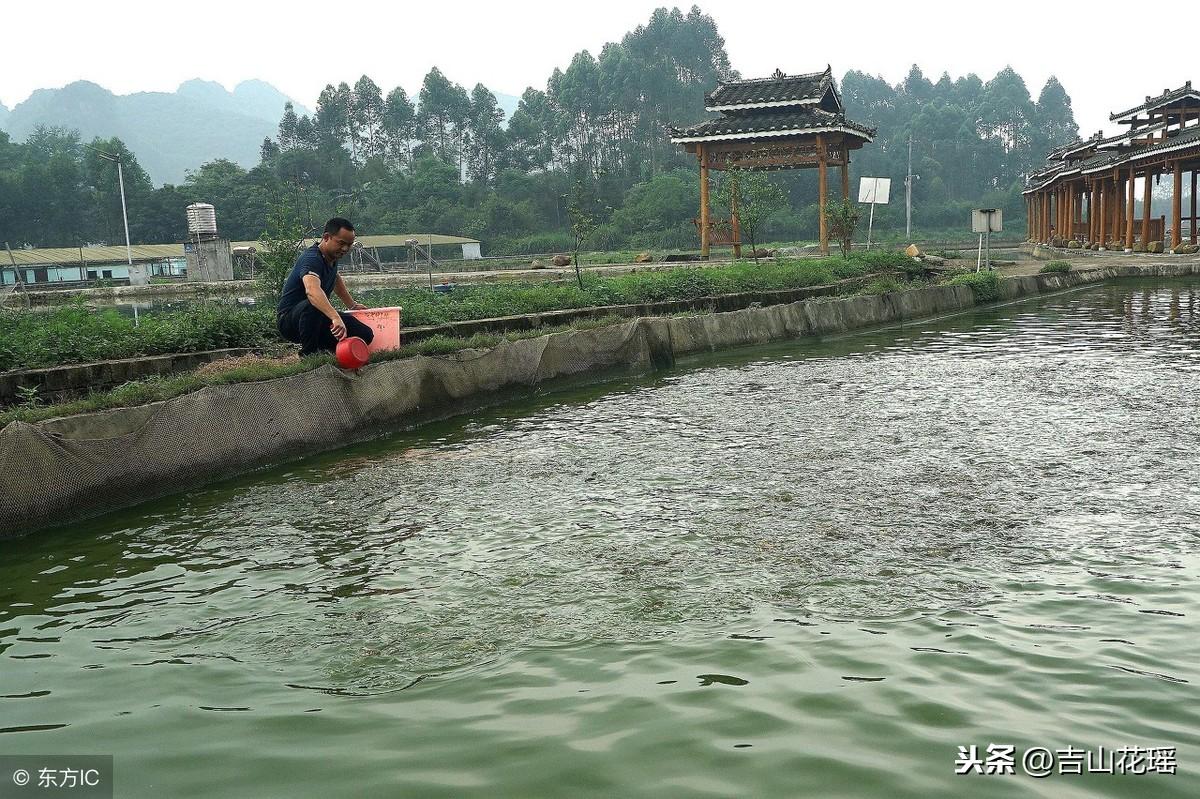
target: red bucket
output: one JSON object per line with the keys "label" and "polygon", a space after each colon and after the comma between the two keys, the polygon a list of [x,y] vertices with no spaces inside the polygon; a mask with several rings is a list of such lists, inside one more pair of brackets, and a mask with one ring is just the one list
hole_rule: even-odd
{"label": "red bucket", "polygon": [[345,369],[358,369],[366,365],[369,361],[369,354],[368,347],[365,341],[358,337],[349,336],[339,341],[336,348],[336,358],[341,367]]}

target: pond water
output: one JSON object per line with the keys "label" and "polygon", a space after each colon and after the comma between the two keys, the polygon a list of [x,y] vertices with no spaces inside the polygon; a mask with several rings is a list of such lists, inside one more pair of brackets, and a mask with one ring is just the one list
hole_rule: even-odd
{"label": "pond water", "polygon": [[[1200,432],[1200,281],[1119,282],[899,328],[708,355],[648,377],[551,392],[24,540],[0,542],[0,754],[114,754],[118,796],[1046,796],[1193,796],[1200,792]],[[1014,746],[1015,775],[955,774],[960,747]],[[1158,749],[1152,765],[1166,771],[1172,747],[1178,774],[1087,774],[1123,748]],[[1061,756],[1054,774],[1037,780],[1023,773],[1023,752],[1042,746]],[[1074,750],[1096,758],[1071,775]]]}

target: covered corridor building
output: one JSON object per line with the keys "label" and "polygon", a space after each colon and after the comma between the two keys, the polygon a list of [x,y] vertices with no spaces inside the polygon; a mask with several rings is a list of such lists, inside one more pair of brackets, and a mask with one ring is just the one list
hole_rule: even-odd
{"label": "covered corridor building", "polygon": [[[1131,109],[1110,115],[1110,121],[1129,128],[1125,132],[1108,138],[1100,134],[1059,148],[1049,154],[1047,166],[1030,176],[1028,188],[1024,192],[1031,241],[1063,245],[1073,240],[1094,248],[1136,251],[1150,249],[1154,242],[1163,242],[1166,248],[1177,249],[1185,243],[1197,244],[1197,169],[1200,165],[1200,95],[1189,80],[1182,88],[1166,91]],[[1167,177],[1172,183],[1169,208],[1156,207],[1153,188]],[[1185,172],[1190,180],[1190,197],[1186,212],[1183,204]],[[1138,210],[1135,195],[1140,180],[1143,206]]]}

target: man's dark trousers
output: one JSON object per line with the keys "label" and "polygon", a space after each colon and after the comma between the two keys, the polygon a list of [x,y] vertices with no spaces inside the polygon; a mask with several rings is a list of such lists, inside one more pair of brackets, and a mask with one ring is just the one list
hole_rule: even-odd
{"label": "man's dark trousers", "polygon": [[[329,318],[312,306],[309,300],[303,299],[289,310],[279,315],[277,322],[278,331],[283,338],[301,345],[300,355],[304,356],[320,351],[334,352],[338,343],[331,330]],[[338,312],[346,327],[347,335],[359,337],[369,344],[373,338],[373,329],[349,314]]]}

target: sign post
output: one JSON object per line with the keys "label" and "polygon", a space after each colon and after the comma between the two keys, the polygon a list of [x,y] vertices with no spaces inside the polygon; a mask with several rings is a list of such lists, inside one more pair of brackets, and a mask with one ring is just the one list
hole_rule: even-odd
{"label": "sign post", "polygon": [[[1003,231],[1003,213],[1001,209],[974,209],[972,213],[972,232],[980,233],[986,250],[985,263],[987,269],[991,270],[990,259],[990,233]],[[977,273],[981,267],[977,261]]]}
{"label": "sign post", "polygon": [[875,204],[888,204],[890,189],[890,178],[862,177],[860,182],[858,202],[863,203],[871,203],[868,232],[867,249],[870,249],[872,239],[874,210]]}

